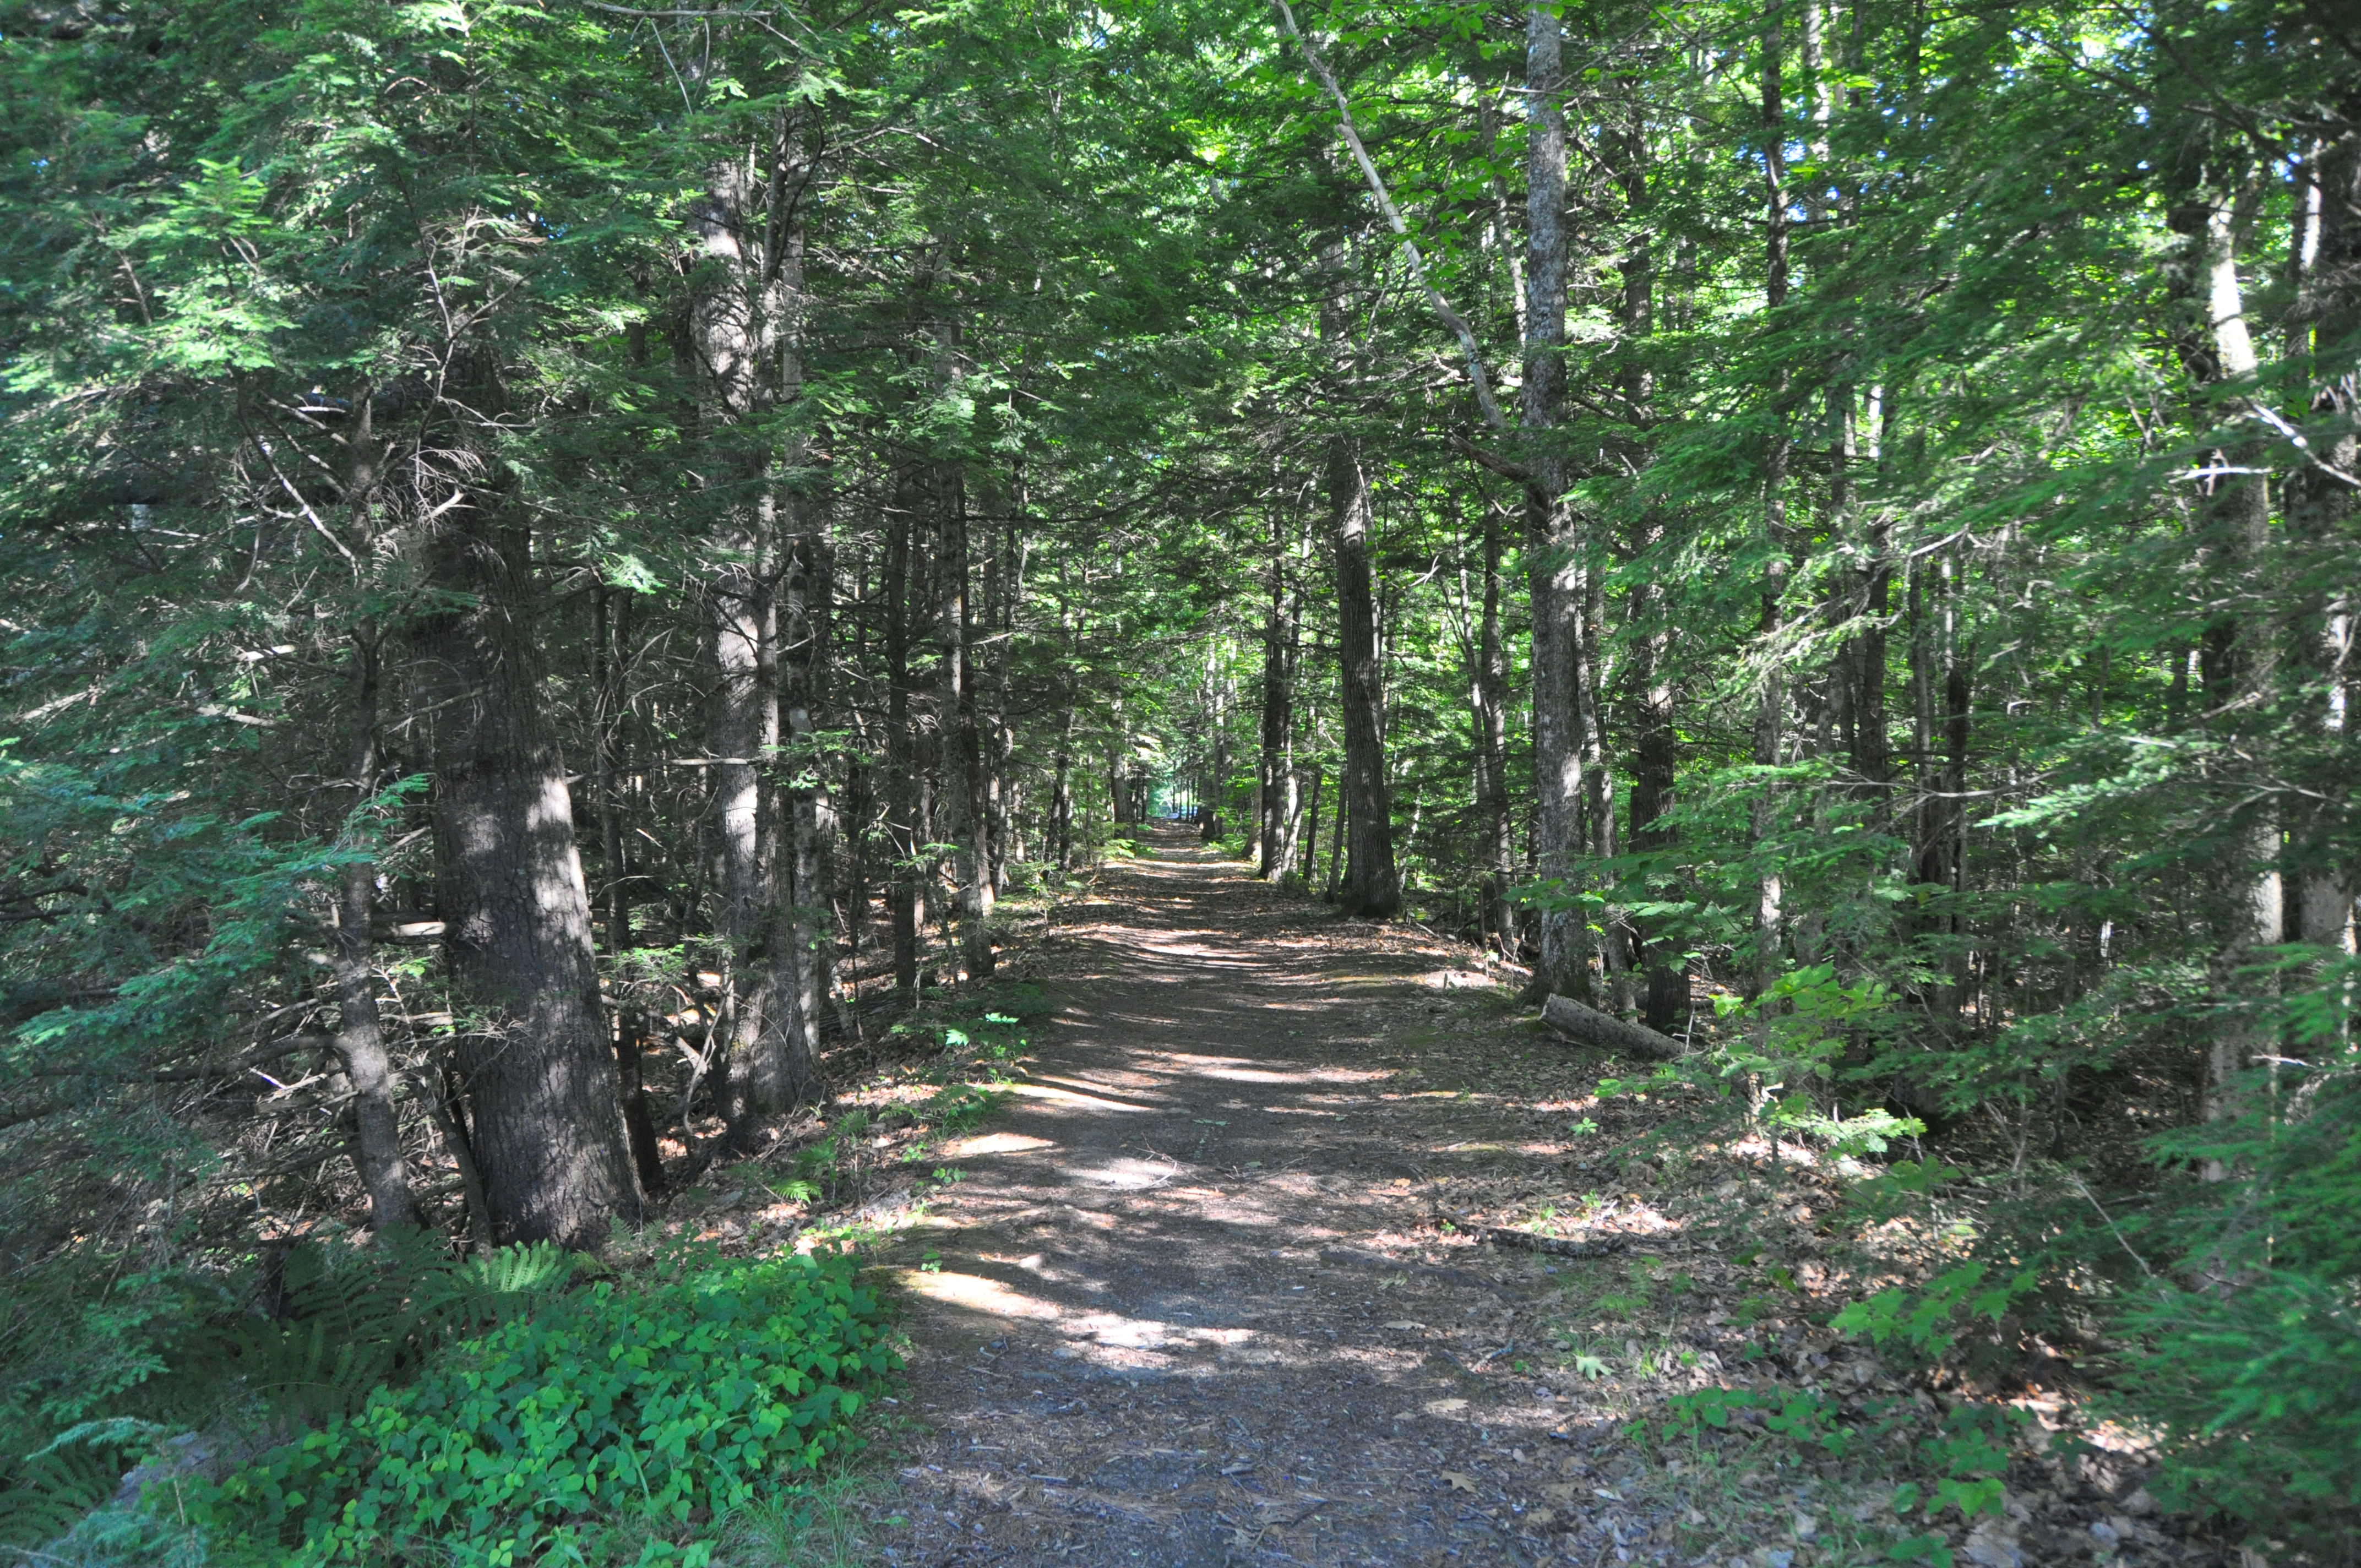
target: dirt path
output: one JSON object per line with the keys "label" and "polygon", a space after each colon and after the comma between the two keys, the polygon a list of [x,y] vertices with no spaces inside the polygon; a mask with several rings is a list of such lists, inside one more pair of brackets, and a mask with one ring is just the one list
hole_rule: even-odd
{"label": "dirt path", "polygon": [[1532,1122],[1444,1093],[1422,1100],[1383,1062],[1394,1040],[1465,1007],[1446,988],[1466,950],[1356,926],[1271,890],[1171,832],[1142,861],[1113,871],[1082,924],[1055,938],[1065,979],[1058,1020],[1035,1031],[1033,1079],[1017,1101],[949,1156],[967,1174],[901,1246],[909,1293],[916,1353],[908,1398],[925,1429],[884,1545],[895,1563],[1406,1564],[1453,1562],[1631,1561],[1651,1528],[1646,1521],[1587,1521],[1612,1429],[1577,1396],[1514,1372],[1542,1327],[1531,1314],[1554,1283],[1541,1260],[1440,1243],[1414,1186],[1442,1163],[1543,1155]]}

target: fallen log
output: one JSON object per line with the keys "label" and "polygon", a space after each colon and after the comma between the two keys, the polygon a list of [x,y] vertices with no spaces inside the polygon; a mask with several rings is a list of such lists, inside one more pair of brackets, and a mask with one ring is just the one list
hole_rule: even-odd
{"label": "fallen log", "polygon": [[1607,1236],[1581,1239],[1547,1236],[1500,1227],[1485,1227],[1482,1239],[1495,1245],[1566,1257],[1586,1258],[1610,1255],[1625,1249],[1629,1239],[1620,1236]]}
{"label": "fallen log", "polygon": [[1656,1061],[1675,1060],[1685,1053],[1680,1043],[1646,1026],[1624,1021],[1565,997],[1553,994],[1543,1003],[1543,1016],[1547,1025],[1577,1043],[1609,1050],[1621,1056]]}

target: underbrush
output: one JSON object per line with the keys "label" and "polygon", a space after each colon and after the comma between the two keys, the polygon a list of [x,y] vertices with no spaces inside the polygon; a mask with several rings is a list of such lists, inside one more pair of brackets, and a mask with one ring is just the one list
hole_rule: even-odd
{"label": "underbrush", "polygon": [[2342,1003],[2279,1020],[2289,1051],[2231,1096],[2244,1113],[2170,1133],[2076,1146],[2026,1135],[2037,1106],[1998,1078],[1999,1047],[1946,1062],[1957,1078],[1936,1129],[1880,1097],[1902,1025],[1894,995],[1821,966],[1791,973],[1752,1004],[1728,999],[1702,1049],[1678,1061],[1571,1092],[1561,1080],[1518,1090],[1562,1129],[1568,1162],[1549,1183],[1499,1192],[1475,1220],[1576,1238],[1613,1234],[1670,1255],[1587,1262],[1562,1269],[1556,1345],[1532,1366],[1621,1412],[1652,1456],[1651,1495],[1680,1497],[1685,1551],[1771,1543],[1777,1562],[2025,1564],[2138,1556],[2342,1566],[2361,1561],[2361,1246],[2350,1216],[2361,1195],[2361,1077],[2344,1041]]}
{"label": "underbrush", "polygon": [[48,1423],[84,1417],[14,1454],[3,1529],[35,1561],[98,1564],[527,1563],[708,1564],[719,1547],[794,1502],[827,1458],[854,1441],[855,1419],[898,1363],[884,1338],[884,1308],[841,1255],[811,1254],[747,1261],[675,1246],[634,1277],[584,1279],[575,1260],[550,1248],[511,1248],[461,1265],[434,1258],[428,1238],[390,1245],[300,1248],[288,1271],[304,1273],[271,1319],[245,1307],[209,1318],[142,1307],[137,1335],[108,1328],[104,1300],[82,1338],[115,1336],[118,1363],[148,1367],[96,1403],[74,1399],[56,1371],[17,1379],[16,1407]]}
{"label": "underbrush", "polygon": [[[1894,1053],[1846,1047],[1890,1030],[1889,1000],[1871,985],[1839,986],[1825,966],[1791,976],[1760,1003],[1730,1010],[1742,1027],[1725,1048],[1662,1071],[1652,1082],[1680,1085],[1719,1137],[1752,1137],[1781,1173],[1783,1143],[1811,1168],[1819,1192],[1801,1253],[1817,1253],[1824,1276],[1806,1312],[1916,1384],[1974,1399],[1957,1408],[2009,1412],[2001,1399],[2034,1392],[2059,1396],[2070,1428],[2093,1432],[2105,1421],[2125,1434],[2157,1502],[2267,1558],[2350,1564],[2361,1535],[2361,1251],[2349,1219],[2361,1193],[2361,1096],[2338,1007],[2290,1007],[2280,1026],[2295,1052],[2254,1073],[2232,1101],[2244,1113],[2146,1139],[2143,1179],[2101,1193],[2093,1158],[2027,1148],[2025,1107],[1961,1075],[1952,1100],[1965,1126],[2020,1130],[1992,1148],[1955,1131],[1938,1144],[1957,1164],[1924,1156],[1921,1125],[1864,1097]],[[1971,1529],[2003,1508],[1996,1475],[1934,1468],[1907,1483]],[[1929,1531],[1921,1555],[1939,1563],[1949,1550]]]}

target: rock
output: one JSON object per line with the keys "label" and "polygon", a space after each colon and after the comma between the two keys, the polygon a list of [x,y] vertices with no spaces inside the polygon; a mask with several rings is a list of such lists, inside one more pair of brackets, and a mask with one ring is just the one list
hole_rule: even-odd
{"label": "rock", "polygon": [[114,1499],[120,1504],[135,1504],[146,1486],[194,1476],[218,1481],[245,1467],[259,1455],[294,1439],[302,1429],[283,1419],[275,1419],[252,1431],[204,1433],[191,1431],[165,1441],[147,1458],[122,1477]]}
{"label": "rock", "polygon": [[1977,1523],[1963,1548],[1965,1557],[1979,1568],[2024,1568],[2025,1559],[2016,1541],[2014,1530],[2002,1520],[1987,1516]]}

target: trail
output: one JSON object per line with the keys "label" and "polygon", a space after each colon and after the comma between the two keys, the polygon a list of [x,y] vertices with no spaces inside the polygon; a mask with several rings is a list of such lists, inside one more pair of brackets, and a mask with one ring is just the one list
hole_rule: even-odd
{"label": "trail", "polygon": [[1564,1561],[1570,1497],[1598,1508],[1585,1477],[1613,1428],[1577,1396],[1511,1370],[1533,1350],[1550,1273],[1538,1259],[1444,1243],[1414,1186],[1439,1168],[1550,1155],[1531,1118],[1408,1083],[1381,1061],[1394,1039],[1462,1012],[1469,998],[1444,989],[1466,950],[1342,921],[1314,905],[1284,898],[1177,831],[1158,834],[1148,857],[1109,872],[1099,901],[1053,940],[1066,976],[1058,1019],[1033,1032],[1033,1077],[1016,1102],[945,1157],[967,1174],[900,1247],[917,1348],[906,1402],[928,1433],[912,1451],[884,1548],[896,1564],[1401,1564]]}

